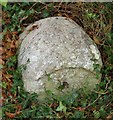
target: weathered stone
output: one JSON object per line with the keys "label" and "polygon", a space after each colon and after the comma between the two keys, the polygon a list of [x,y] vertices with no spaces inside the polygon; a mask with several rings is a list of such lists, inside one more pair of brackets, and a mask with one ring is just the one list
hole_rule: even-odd
{"label": "weathered stone", "polygon": [[[91,38],[84,32],[80,26],[70,19],[63,17],[52,17],[44,19],[35,22],[27,27],[24,32],[20,35],[20,39],[22,40],[22,43],[20,47],[18,59],[18,65],[26,65],[26,69],[22,73],[24,84],[25,89],[29,92],[35,92],[39,94],[41,96],[45,95],[45,90],[50,90],[55,94],[61,95],[63,91],[64,96],[67,91],[71,91],[73,89],[78,89],[82,87],[86,87],[90,90],[94,89],[95,85],[99,83],[100,78],[101,75],[98,73],[99,74],[99,78],[96,78],[96,73],[94,69],[94,64],[98,64],[99,66],[99,70],[101,69],[102,63],[99,51]],[[59,90],[61,86],[62,88],[63,89]]]}

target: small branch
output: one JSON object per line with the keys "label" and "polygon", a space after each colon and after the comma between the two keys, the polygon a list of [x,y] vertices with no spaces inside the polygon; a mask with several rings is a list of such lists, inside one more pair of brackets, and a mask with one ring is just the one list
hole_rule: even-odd
{"label": "small branch", "polygon": [[108,91],[101,93],[103,92],[93,91],[96,93],[102,95],[108,94],[109,92]]}
{"label": "small branch", "polygon": [[28,9],[30,10],[38,3],[36,2]]}
{"label": "small branch", "polygon": [[100,94],[97,99],[96,99],[86,107],[89,107],[94,104],[94,103],[98,101],[98,100],[101,96]]}

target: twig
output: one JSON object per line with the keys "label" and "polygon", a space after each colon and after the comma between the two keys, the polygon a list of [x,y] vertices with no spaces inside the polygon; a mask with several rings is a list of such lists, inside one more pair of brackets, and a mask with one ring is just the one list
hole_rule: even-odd
{"label": "twig", "polygon": [[107,81],[105,89],[107,90],[108,88],[108,86],[111,81],[109,79],[108,82]]}
{"label": "twig", "polygon": [[30,11],[37,3],[37,2],[33,4],[29,9]]}
{"label": "twig", "polygon": [[93,90],[94,92],[101,95],[108,94],[109,92],[108,91],[104,92],[100,92]]}
{"label": "twig", "polygon": [[97,99],[96,99],[86,107],[89,107],[94,104],[94,103],[98,101],[98,100],[101,96],[100,94]]}
{"label": "twig", "polygon": [[28,17],[29,16],[27,16],[23,17],[20,21],[21,24],[22,22],[22,21],[26,20]]}

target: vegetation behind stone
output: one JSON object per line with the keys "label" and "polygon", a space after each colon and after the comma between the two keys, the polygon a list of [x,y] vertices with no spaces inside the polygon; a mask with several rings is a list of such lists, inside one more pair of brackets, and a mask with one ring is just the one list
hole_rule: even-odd
{"label": "vegetation behind stone", "polygon": [[[2,109],[1,113],[3,120],[7,120],[19,118],[20,119],[26,118],[30,120],[32,118],[43,118],[47,119],[56,118],[64,119],[75,118],[82,118],[109,119],[113,119],[113,3],[106,2],[100,3],[96,2],[92,3],[84,2],[66,3],[58,2],[60,3],[51,2],[47,3],[33,2],[24,2],[18,3],[8,3],[3,9],[2,15],[3,19],[2,20],[3,30],[0,36],[3,40],[0,48],[0,52],[2,56],[0,60],[1,65],[0,66],[2,74],[2,96],[0,102]],[[84,30],[94,41],[97,45],[99,50],[100,50],[103,62],[103,67],[101,71],[102,77],[100,84],[96,86],[95,90],[90,94],[86,94],[87,89],[81,89],[78,91],[74,91],[66,96],[60,97],[53,95],[51,91],[47,91],[48,97],[45,103],[41,103],[38,101],[38,97],[36,93],[30,94],[25,91],[23,87],[23,83],[21,79],[21,69],[24,69],[26,67],[18,68],[17,65],[17,59],[19,44],[20,43],[19,39],[19,35],[24,29],[27,26],[35,21],[42,19],[43,18],[50,17],[53,16],[62,16],[67,17],[72,19],[80,25]],[[98,67],[99,66],[95,65],[95,69],[97,72],[98,77]]]}

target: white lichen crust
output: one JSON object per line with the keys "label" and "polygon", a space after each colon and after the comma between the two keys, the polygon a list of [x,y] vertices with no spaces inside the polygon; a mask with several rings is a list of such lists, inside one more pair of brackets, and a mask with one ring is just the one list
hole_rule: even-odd
{"label": "white lichen crust", "polygon": [[[30,92],[35,92],[41,95],[44,91],[45,89],[48,90],[48,89],[52,91],[56,94],[59,93],[58,89],[58,86],[64,82],[68,83],[69,86],[63,89],[62,91],[66,91],[74,88],[77,89],[83,87],[83,86],[86,82],[88,88],[93,89],[97,83],[98,83],[100,78],[98,80],[96,77],[94,69],[94,64],[98,64],[101,69],[102,63],[100,53],[96,46],[93,42],[91,38],[84,32],[80,26],[70,19],[68,19],[64,17],[51,17],[49,18],[48,18],[37,21],[26,28],[26,29],[20,36],[21,41],[22,39],[22,43],[20,47],[18,59],[19,66],[25,64],[26,64],[26,70],[24,70],[22,74],[24,83],[25,89]],[[33,26],[37,26],[35,29],[31,30]],[[48,74],[50,78],[50,80],[48,80],[48,79]]]}

